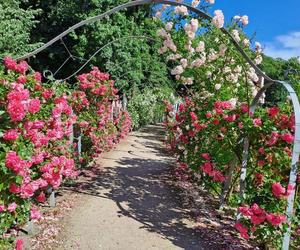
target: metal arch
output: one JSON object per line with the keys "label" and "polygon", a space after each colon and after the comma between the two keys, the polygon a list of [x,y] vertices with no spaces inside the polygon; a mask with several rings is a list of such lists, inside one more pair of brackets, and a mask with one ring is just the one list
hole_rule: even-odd
{"label": "metal arch", "polygon": [[[266,85],[258,92],[251,105],[250,112],[254,112],[258,103],[258,101],[262,95],[268,88],[274,84],[281,84],[288,91],[292,101],[295,114],[295,138],[292,159],[289,183],[295,187],[297,175],[297,167],[300,150],[300,106],[299,101],[295,92],[291,86],[288,83],[274,80],[265,74],[251,59],[233,37],[227,29],[221,27],[221,31],[229,37],[236,48],[244,58],[254,69],[256,74],[267,80]],[[165,0],[138,0],[130,2],[118,6],[109,11],[97,16],[89,18],[74,25],[44,45],[32,52],[16,59],[19,60],[26,59],[35,55],[47,48],[57,41],[76,29],[84,25],[100,20],[126,8],[150,4],[168,4],[174,6],[184,6],[189,10],[195,13],[205,19],[211,21],[212,17],[204,12],[189,5],[183,3]],[[249,143],[249,139],[245,137],[244,141],[243,160],[241,174],[241,187],[240,191],[242,196],[244,194],[245,182],[248,157]],[[295,196],[295,191],[294,189],[288,199],[288,204],[286,212],[288,216],[288,222],[290,223],[293,212],[293,204]],[[291,230],[290,226],[285,234],[282,248],[285,250],[289,249],[290,234]]]}
{"label": "metal arch", "polygon": [[[102,19],[111,15],[117,12],[125,9],[131,7],[144,5],[149,4],[168,4],[174,6],[185,6],[189,10],[195,13],[201,17],[210,21],[212,20],[212,17],[206,13],[198,9],[187,4],[166,0],[137,0],[135,1],[129,2],[118,6],[104,13],[94,17],[89,18],[74,25],[39,48],[32,52],[25,55],[21,57],[17,58],[17,60],[21,60],[26,59],[35,55],[47,48],[57,41],[61,39],[68,34],[73,31],[84,25],[89,24]],[[224,28],[221,28],[221,31],[225,34],[229,36],[232,42],[236,48],[250,65],[253,67],[258,75],[264,77],[267,81],[274,82],[276,81],[268,76],[256,65],[235,40],[228,30]]]}
{"label": "metal arch", "polygon": [[127,37],[122,37],[114,40],[106,44],[100,48],[87,60],[86,61],[83,65],[72,74],[69,76],[63,79],[61,79],[61,81],[65,81],[71,78],[81,71],[94,57],[104,49],[110,45],[121,40],[129,38],[144,39],[152,40],[154,41],[156,40],[152,38],[147,36],[125,36]]}
{"label": "metal arch", "polygon": [[[293,150],[292,157],[290,174],[289,179],[289,184],[293,186],[294,188],[289,196],[287,201],[288,203],[286,210],[287,219],[288,227],[287,231],[284,236],[282,247],[283,250],[288,250],[289,248],[291,229],[291,218],[293,214],[293,209],[295,196],[295,192],[297,176],[297,167],[299,159],[300,149],[300,107],[299,100],[295,91],[289,83],[282,81],[277,81],[273,82],[268,82],[265,86],[261,88],[255,97],[250,107],[249,112],[254,114],[255,111],[259,102],[259,100],[266,90],[274,84],[279,84],[283,86],[287,91],[291,99],[293,106],[295,117],[295,130]],[[245,137],[244,140],[243,159],[241,172],[240,183],[240,194],[242,198],[244,198],[245,184],[247,169],[248,156],[249,146],[249,138]],[[240,215],[238,215],[239,220]]]}

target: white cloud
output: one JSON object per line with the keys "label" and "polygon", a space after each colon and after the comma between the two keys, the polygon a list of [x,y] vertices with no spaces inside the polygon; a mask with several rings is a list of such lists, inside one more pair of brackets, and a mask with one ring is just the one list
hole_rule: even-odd
{"label": "white cloud", "polygon": [[266,42],[265,45],[264,53],[269,56],[276,58],[281,57],[279,58],[288,59],[294,57],[300,56],[300,31],[296,31],[298,32],[292,32],[285,35],[276,36],[274,40],[270,42]]}

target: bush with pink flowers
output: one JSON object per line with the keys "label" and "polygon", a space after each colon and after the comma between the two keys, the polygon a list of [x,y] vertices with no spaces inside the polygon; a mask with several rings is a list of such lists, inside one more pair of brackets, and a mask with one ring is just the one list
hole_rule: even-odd
{"label": "bush with pink flowers", "polygon": [[[287,204],[287,198],[291,191],[297,187],[288,186],[291,158],[291,154],[294,138],[294,119],[292,106],[289,100],[284,104],[274,107],[269,107],[262,97],[259,102],[259,107],[253,115],[249,113],[249,106],[253,98],[262,86],[261,80],[251,65],[246,62],[233,45],[232,40],[219,29],[224,26],[224,17],[222,11],[216,11],[211,23],[193,16],[187,17],[188,12],[186,7],[175,7],[174,12],[164,17],[164,21],[169,18],[157,34],[162,40],[162,46],[158,53],[165,57],[175,81],[185,86],[187,97],[183,99],[175,115],[171,104],[166,104],[166,126],[168,133],[167,145],[176,155],[181,169],[177,172],[186,181],[196,181],[202,186],[209,190],[218,197],[222,194],[226,186],[225,199],[225,204],[240,210],[241,216],[235,227],[243,237],[254,239],[262,244],[280,248],[283,234],[287,228],[285,212]],[[262,62],[262,46],[257,42],[251,49],[251,43],[243,31],[243,27],[248,24],[248,18],[244,16],[235,16],[227,28],[232,37],[244,50],[257,66]],[[239,194],[239,180],[242,164],[243,144],[245,136],[250,139],[249,155],[247,165],[246,190],[242,198]],[[299,199],[297,196],[293,221],[292,246],[299,246]],[[164,12],[169,7],[163,6]]]}
{"label": "bush with pink flowers", "polygon": [[117,92],[107,74],[101,73],[96,67],[90,73],[78,77],[80,83],[78,90],[70,89],[69,85],[53,82],[49,84],[42,84],[40,74],[31,70],[25,60],[18,63],[7,57],[4,62],[5,70],[0,72],[0,145],[1,149],[0,158],[0,248],[5,249],[13,239],[12,238],[17,229],[29,220],[35,220],[41,217],[35,204],[46,201],[47,196],[51,190],[59,188],[65,178],[75,178],[78,174],[75,165],[75,152],[71,138],[74,128],[82,128],[83,140],[89,140],[93,145],[88,151],[94,153],[85,160],[91,160],[91,156],[109,149],[130,131],[131,122],[128,113],[121,111],[116,119],[111,118],[111,101],[117,99]]}

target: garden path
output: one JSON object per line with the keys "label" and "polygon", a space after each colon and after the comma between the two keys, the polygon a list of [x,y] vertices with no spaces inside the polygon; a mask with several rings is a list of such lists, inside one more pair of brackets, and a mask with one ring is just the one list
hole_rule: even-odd
{"label": "garden path", "polygon": [[132,133],[118,145],[116,149],[103,155],[93,170],[91,174],[82,179],[74,190],[80,193],[78,203],[64,222],[65,226],[60,238],[60,246],[58,250],[74,249],[87,250],[110,249],[115,250],[120,249],[124,250],[147,249],[218,249],[214,247],[203,246],[201,238],[193,228],[193,224],[190,220],[190,212],[180,206],[179,198],[172,184],[171,168],[176,160],[164,152],[163,137],[163,128],[159,126],[149,126],[139,131]]}

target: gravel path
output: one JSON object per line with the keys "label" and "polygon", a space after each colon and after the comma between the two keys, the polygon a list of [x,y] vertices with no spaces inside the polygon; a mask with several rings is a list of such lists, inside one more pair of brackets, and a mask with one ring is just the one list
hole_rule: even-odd
{"label": "gravel path", "polygon": [[163,128],[158,126],[149,126],[139,131],[131,133],[129,137],[118,145],[116,149],[103,155],[95,167],[83,176],[74,191],[79,193],[78,203],[64,222],[64,229],[60,236],[60,246],[57,250],[69,249],[92,250],[105,249],[109,250],[162,249],[220,249],[215,247],[201,246],[201,236],[193,228],[194,224],[190,220],[190,213],[180,206],[179,198],[171,184],[172,178],[170,168],[176,161],[164,152],[164,147],[161,141],[163,137]]}

